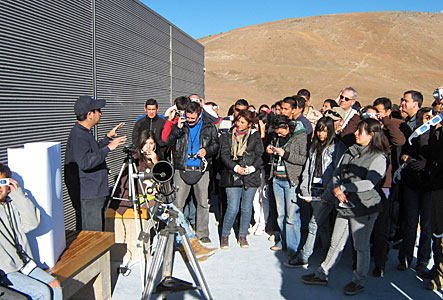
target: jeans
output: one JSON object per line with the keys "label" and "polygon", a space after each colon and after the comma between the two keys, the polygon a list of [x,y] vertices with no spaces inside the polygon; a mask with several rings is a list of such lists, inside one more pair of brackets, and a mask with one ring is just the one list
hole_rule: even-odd
{"label": "jeans", "polygon": [[313,252],[317,234],[319,232],[321,239],[323,248],[328,248],[330,240],[329,227],[327,223],[329,220],[329,215],[336,205],[318,202],[310,202],[313,209],[313,214],[309,222],[308,231],[308,235],[305,243],[297,258],[297,260],[303,263],[308,263],[309,258]]}
{"label": "jeans", "polygon": [[[185,232],[189,239],[195,238],[196,236],[194,232],[191,228],[189,223],[186,220],[184,215],[175,205],[171,204],[167,204],[167,208],[174,211],[178,213],[176,220],[176,224],[186,230],[185,231]],[[157,212],[157,218],[167,223],[169,219],[167,217],[166,219],[162,218],[162,213],[159,209]],[[176,234],[176,243],[180,246],[183,242],[182,237],[178,234]],[[150,210],[152,213],[152,208]]]}
{"label": "jeans", "polygon": [[[197,237],[200,239],[204,237],[209,237],[209,230],[208,226],[209,220],[208,189],[209,183],[209,172],[205,172],[198,182],[193,185],[195,198],[197,205],[196,230]],[[179,188],[176,194],[176,198],[173,202],[178,209],[183,212],[183,209],[191,188],[191,185],[186,184],[181,178],[179,170],[175,170],[174,179],[175,185]]]}
{"label": "jeans", "polygon": [[61,288],[51,288],[48,284],[56,278],[53,277],[43,270],[37,267],[29,275],[25,275],[20,272],[14,272],[7,274],[7,280],[11,284],[8,287],[29,296],[34,300],[62,300],[62,292]]}
{"label": "jeans", "polygon": [[188,198],[189,200],[190,201],[186,203],[183,210],[184,217],[187,219],[190,224],[195,225],[196,219],[196,208],[194,202],[194,198],[191,194]]}
{"label": "jeans", "polygon": [[246,237],[248,233],[248,230],[251,219],[252,213],[252,206],[253,200],[257,187],[249,187],[246,189],[242,187],[226,187],[227,201],[228,206],[227,208],[223,223],[222,232],[222,237],[228,237],[235,220],[239,210],[240,204],[241,202],[241,213],[239,233],[239,237]]}
{"label": "jeans", "polygon": [[104,205],[107,197],[100,197],[102,198],[90,199],[81,199],[81,206],[82,226],[82,230],[97,231],[102,231],[103,229],[104,209]]}
{"label": "jeans", "polygon": [[413,189],[403,184],[403,198],[404,208],[403,210],[405,215],[402,223],[403,241],[398,257],[401,263],[406,260],[409,264],[412,262],[415,243],[417,235],[417,226],[420,219],[420,237],[417,255],[417,264],[422,264],[427,265],[430,259],[431,249],[431,192]]}
{"label": "jeans", "polygon": [[301,224],[300,213],[300,209],[296,202],[297,201],[296,194],[296,187],[291,187],[289,181],[282,181],[274,178],[273,183],[273,189],[276,203],[277,213],[277,223],[281,232],[280,240],[275,245],[283,249],[286,246],[289,255],[293,255],[297,253],[298,248],[300,241],[301,232],[300,231]]}
{"label": "jeans", "polygon": [[350,230],[354,242],[354,246],[357,253],[357,259],[356,270],[354,271],[352,280],[355,284],[364,285],[370,265],[370,238],[378,213],[375,213],[360,217],[337,217],[335,223],[330,246],[326,258],[322,263],[315,273],[319,277],[323,279],[327,279],[329,272],[340,259],[342,253],[348,239]]}

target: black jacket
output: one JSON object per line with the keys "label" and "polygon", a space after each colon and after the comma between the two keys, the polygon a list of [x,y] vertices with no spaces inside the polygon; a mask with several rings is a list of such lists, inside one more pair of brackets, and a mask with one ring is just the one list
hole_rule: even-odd
{"label": "black jacket", "polygon": [[[187,153],[189,140],[189,126],[185,123],[182,129],[178,128],[177,124],[174,124],[168,137],[166,142],[167,148],[175,145],[175,149],[173,155],[174,169],[179,170],[185,170],[187,157]],[[218,153],[219,147],[219,143],[217,131],[216,127],[212,123],[209,119],[207,119],[202,113],[203,122],[200,134],[199,143],[199,149],[204,148],[207,152],[205,157],[209,165],[212,163],[212,156],[214,156]]]}
{"label": "black jacket", "polygon": [[233,160],[231,155],[232,145],[232,131],[227,132],[222,134],[220,138],[220,156],[225,168],[222,173],[221,180],[219,184],[223,187],[232,187],[233,185],[229,183],[233,181],[227,176],[233,176],[234,168],[237,164],[242,167],[250,166],[254,166],[255,172],[247,175],[243,175],[243,187],[259,187],[261,183],[260,174],[260,169],[263,164],[262,155],[264,151],[263,143],[260,136],[260,132],[256,131],[252,132],[248,138],[246,150],[240,160],[236,161]]}
{"label": "black jacket", "polygon": [[149,130],[153,131],[156,140],[160,147],[165,147],[164,143],[161,139],[161,136],[163,128],[165,124],[165,119],[161,118],[157,115],[155,117],[151,119],[146,116],[141,119],[137,121],[134,127],[132,135],[132,143],[135,144],[137,143],[137,140],[140,134],[143,130]]}
{"label": "black jacket", "polygon": [[109,196],[108,175],[108,170],[105,159],[110,150],[107,146],[111,140],[106,136],[98,142],[95,139],[90,130],[81,125],[77,122],[72,129],[68,138],[65,156],[65,181],[71,196],[71,191],[77,198],[79,194],[81,199],[92,199]]}

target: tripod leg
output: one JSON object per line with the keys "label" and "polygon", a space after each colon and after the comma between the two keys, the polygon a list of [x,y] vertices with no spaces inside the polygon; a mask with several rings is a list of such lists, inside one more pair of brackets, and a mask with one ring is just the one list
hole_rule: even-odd
{"label": "tripod leg", "polygon": [[185,250],[188,254],[190,263],[195,274],[194,275],[193,275],[191,271],[191,275],[193,278],[196,274],[198,285],[202,291],[203,295],[208,299],[211,300],[213,299],[205,279],[203,273],[197,260],[194,252],[190,244],[189,240],[187,236],[184,232],[181,232],[180,234],[183,240],[183,245],[185,249]]}
{"label": "tripod leg", "polygon": [[168,236],[166,235],[161,235],[159,239],[157,249],[155,254],[149,271],[146,276],[146,283],[142,296],[142,300],[149,300],[152,294],[154,287],[154,282],[160,269],[160,268],[165,250],[166,245]]}
{"label": "tripod leg", "polygon": [[168,233],[168,238],[166,246],[165,254],[163,264],[163,278],[170,277],[172,276],[173,265],[174,255],[174,243],[175,235],[173,232],[169,232],[171,233]]}

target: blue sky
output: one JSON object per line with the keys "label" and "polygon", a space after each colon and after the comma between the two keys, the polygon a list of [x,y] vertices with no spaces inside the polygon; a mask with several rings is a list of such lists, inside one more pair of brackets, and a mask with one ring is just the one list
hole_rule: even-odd
{"label": "blue sky", "polygon": [[284,19],[319,15],[374,11],[413,11],[436,12],[440,13],[443,8],[443,0],[402,0],[392,0],[352,1],[348,0],[342,1],[312,0],[297,1],[283,0],[268,1],[260,0],[236,0],[212,1],[190,0],[186,1],[180,0],[142,0],[142,2],[194,38],[199,38],[227,31],[241,27]]}

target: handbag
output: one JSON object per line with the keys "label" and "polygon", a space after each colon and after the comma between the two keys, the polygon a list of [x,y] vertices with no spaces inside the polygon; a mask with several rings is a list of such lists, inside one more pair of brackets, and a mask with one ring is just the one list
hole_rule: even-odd
{"label": "handbag", "polygon": [[187,184],[189,185],[193,185],[195,184],[202,178],[203,174],[204,173],[199,170],[187,170],[189,171],[184,170],[180,170],[180,176],[183,181]]}

